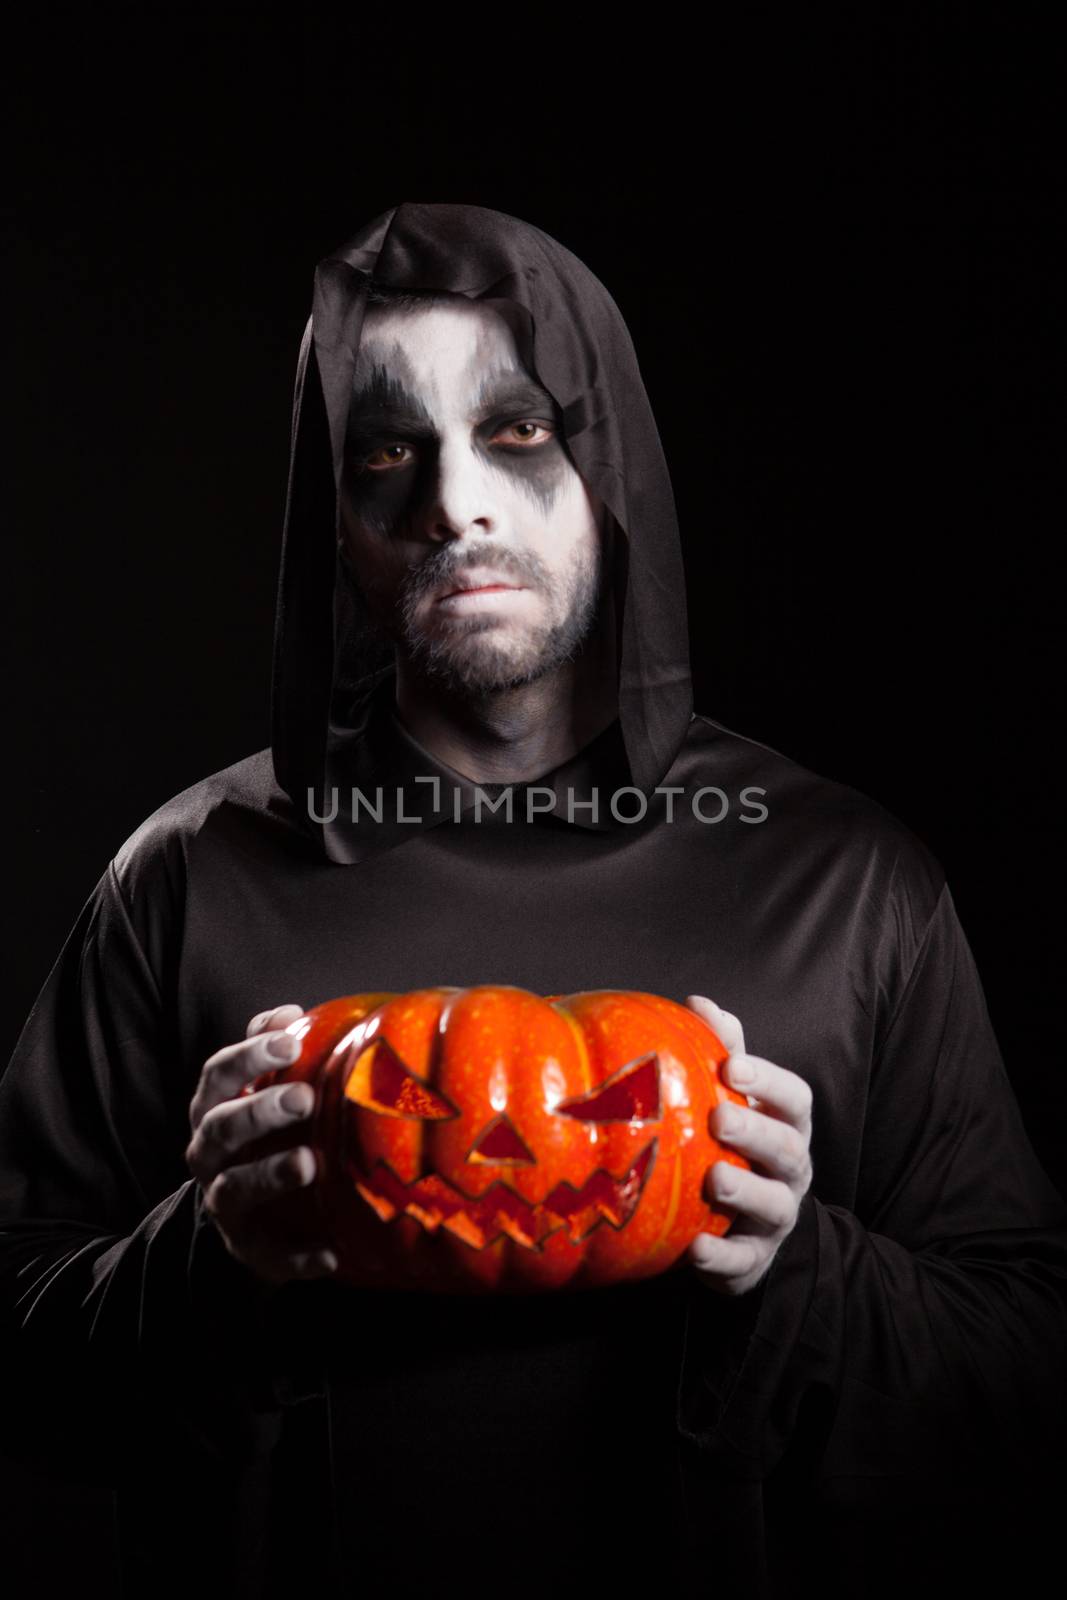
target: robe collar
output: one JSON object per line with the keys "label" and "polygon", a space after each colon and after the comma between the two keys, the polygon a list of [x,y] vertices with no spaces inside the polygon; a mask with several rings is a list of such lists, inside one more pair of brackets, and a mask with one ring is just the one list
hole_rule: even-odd
{"label": "robe collar", "polygon": [[[323,833],[329,859],[349,865],[378,851],[394,848],[434,826],[469,819],[481,826],[524,825],[579,828],[590,834],[609,834],[621,826],[611,812],[612,795],[632,782],[618,717],[573,756],[541,776],[521,783],[476,783],[431,754],[400,720],[395,701],[395,667],[377,675],[369,692],[340,720],[330,719],[326,788],[319,813],[324,818]],[[620,810],[635,803],[622,796]],[[507,792],[512,800],[508,819]]]}

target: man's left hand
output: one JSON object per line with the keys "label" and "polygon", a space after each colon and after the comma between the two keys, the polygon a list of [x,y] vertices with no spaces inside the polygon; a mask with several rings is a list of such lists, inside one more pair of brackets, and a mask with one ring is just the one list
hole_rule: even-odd
{"label": "man's left hand", "polygon": [[721,1160],[707,1170],[704,1194],[710,1206],[720,1208],[722,1202],[738,1213],[726,1236],[699,1233],[689,1248],[688,1259],[706,1277],[709,1288],[725,1296],[740,1296],[756,1286],[769,1269],[776,1254],[796,1224],[800,1202],[811,1184],[813,1173],[810,1156],[812,1095],[808,1083],[796,1074],[765,1059],[746,1054],[741,1021],[702,995],[689,995],[686,1004],[706,1020],[731,1054],[721,1068],[726,1084],[749,1099],[747,1111],[729,1101],[718,1104],[709,1116],[709,1131],[716,1140],[729,1145],[752,1164],[752,1172]]}

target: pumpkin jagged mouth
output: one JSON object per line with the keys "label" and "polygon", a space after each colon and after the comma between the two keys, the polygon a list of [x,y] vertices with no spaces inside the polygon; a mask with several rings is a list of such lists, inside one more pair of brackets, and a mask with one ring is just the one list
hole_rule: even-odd
{"label": "pumpkin jagged mouth", "polygon": [[484,1249],[502,1235],[529,1249],[540,1250],[546,1237],[565,1228],[571,1243],[579,1243],[605,1221],[618,1231],[632,1216],[653,1163],[657,1139],[647,1144],[621,1179],[600,1168],[593,1172],[579,1190],[566,1181],[559,1183],[541,1203],[530,1203],[507,1184],[498,1180],[480,1196],[468,1196],[437,1174],[424,1175],[406,1184],[380,1159],[368,1174],[351,1173],[357,1190],[383,1221],[390,1222],[402,1214],[415,1218],[431,1234],[442,1227],[475,1249]]}

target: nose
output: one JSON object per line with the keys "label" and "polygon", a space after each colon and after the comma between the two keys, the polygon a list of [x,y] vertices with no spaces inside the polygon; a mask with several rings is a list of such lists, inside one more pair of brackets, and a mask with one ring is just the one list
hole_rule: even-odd
{"label": "nose", "polygon": [[504,531],[504,515],[499,479],[478,456],[466,436],[446,437],[441,441],[432,479],[429,485],[422,519],[426,536],[434,543],[444,543],[472,535],[489,535]]}
{"label": "nose", "polygon": [[536,1159],[509,1116],[501,1112],[481,1129],[467,1157],[467,1161],[476,1164],[489,1164],[510,1166],[533,1165]]}

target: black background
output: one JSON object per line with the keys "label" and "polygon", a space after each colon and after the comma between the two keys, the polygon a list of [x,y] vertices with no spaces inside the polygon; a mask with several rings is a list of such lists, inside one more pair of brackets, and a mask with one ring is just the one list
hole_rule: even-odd
{"label": "black background", "polygon": [[[13,489],[6,557],[8,926],[4,1020],[10,1049],[66,933],[113,853],[148,813],[180,789],[268,744],[270,658],[294,371],[317,259],[400,200],[474,202],[532,221],[576,252],[608,286],[629,324],[670,465],[685,543],[696,709],[880,800],[926,841],[945,867],[1035,1148],[1052,1178],[1067,1187],[1060,1046],[1058,712],[1053,680],[1061,382],[1059,97],[1064,76],[1049,6],[741,7],[732,19],[611,10],[582,27],[556,8],[396,13],[240,6],[45,10],[5,36],[13,278],[4,296]],[[109,1551],[108,1502],[49,1489],[51,1515]],[[24,1507],[26,1567],[40,1593],[62,1549],[39,1544],[31,1491],[10,1484],[8,1508]]]}

